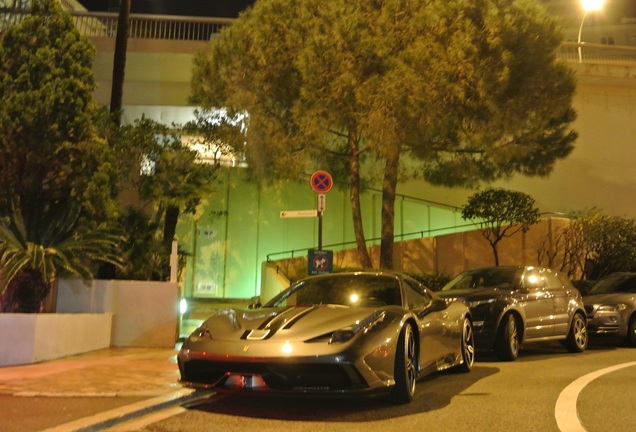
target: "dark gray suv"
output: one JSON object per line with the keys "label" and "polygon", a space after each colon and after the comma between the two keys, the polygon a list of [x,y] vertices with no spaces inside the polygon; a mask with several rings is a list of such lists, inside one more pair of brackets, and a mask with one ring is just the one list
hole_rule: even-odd
{"label": "dark gray suv", "polygon": [[615,273],[598,281],[583,298],[588,316],[588,330],[592,334],[615,335],[625,339],[630,346],[636,346],[636,273]]}
{"label": "dark gray suv", "polygon": [[553,340],[563,340],[570,352],[581,352],[586,349],[588,342],[586,313],[581,294],[564,275],[547,268],[530,266],[499,266],[473,269],[462,272],[436,293],[447,300],[463,300],[469,307],[473,316],[476,349],[493,349],[500,360],[512,361],[516,359],[523,344],[533,342]]}

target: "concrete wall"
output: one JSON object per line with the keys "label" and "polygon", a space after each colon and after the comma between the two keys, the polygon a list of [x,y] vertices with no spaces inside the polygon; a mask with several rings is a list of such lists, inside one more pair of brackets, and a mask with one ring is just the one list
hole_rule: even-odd
{"label": "concrete wall", "polygon": [[0,314],[0,366],[30,364],[110,347],[113,313],[91,314],[87,313],[67,314],[8,314]]}
{"label": "concrete wall", "polygon": [[[530,178],[518,175],[497,182],[492,185],[531,194],[542,213],[562,214],[596,208],[609,215],[636,218],[636,182],[634,174],[636,123],[636,68],[631,61],[621,66],[598,62],[579,64],[576,60],[568,63],[575,73],[578,82],[573,104],[579,116],[572,126],[579,136],[572,153],[566,159],[558,161],[549,175],[541,178]],[[278,183],[259,191],[236,170],[219,181],[217,191],[197,218],[181,217],[178,232],[180,245],[190,252],[183,289],[187,296],[205,298],[248,298],[265,292],[261,263],[269,256],[291,250],[316,246],[316,228],[312,220],[287,219],[280,221],[279,211],[315,208],[315,199],[311,191],[301,195],[293,185]],[[206,47],[206,42],[182,42],[129,40],[124,93],[124,121],[129,122],[144,113],[155,120],[169,124],[173,122],[182,123],[190,119],[194,108],[188,102],[194,55]],[[396,234],[463,224],[458,212],[441,209],[447,216],[438,217],[435,207],[419,210],[416,199],[440,203],[453,208],[461,208],[478,189],[437,187],[418,179],[399,183],[397,193],[414,199],[414,204],[406,203],[396,214]],[[443,258],[418,256],[423,250],[404,249],[405,257],[412,265],[423,260],[437,260],[425,266],[449,273],[462,266],[470,266],[492,256],[491,252],[478,236],[468,235],[464,238],[442,239],[436,241],[454,243],[448,247],[464,250],[477,246],[476,250],[467,256]],[[349,242],[353,235],[345,191],[339,192],[335,188],[329,194],[324,228],[325,244]],[[94,39],[97,49],[94,70],[98,86],[96,97],[100,104],[109,105],[114,48],[114,39]],[[380,213],[377,196],[368,192],[363,198],[364,227],[368,238],[378,237]],[[502,257],[502,261],[529,260],[534,253],[527,252]],[[377,260],[377,248],[372,248],[373,257]],[[336,259],[349,260],[339,255]],[[454,214],[454,223],[448,222]],[[379,189],[380,183],[371,186]]]}
{"label": "concrete wall", "polygon": [[[636,129],[636,66],[622,65],[569,63],[577,77],[577,89],[572,103],[578,115],[572,127],[578,134],[574,149],[568,157],[555,163],[553,171],[547,176],[531,178],[519,175],[496,182],[493,186],[525,192],[535,198],[540,211],[546,213],[564,213],[596,208],[611,216],[636,218],[636,180],[635,171],[636,149],[634,143]],[[460,207],[465,204],[469,196],[475,193],[475,189],[435,187],[419,179],[402,183],[398,187],[398,192]]]}
{"label": "concrete wall", "polygon": [[113,315],[110,346],[156,347],[170,348],[174,346],[177,336],[179,292],[177,283],[161,282],[102,280],[93,281],[87,286],[79,279],[59,280],[57,313],[104,313]]}
{"label": "concrete wall", "polygon": [[[394,246],[394,258],[395,270],[412,274],[435,273],[451,277],[467,269],[494,265],[494,256],[489,243],[483,236],[480,229],[398,242]],[[556,238],[569,224],[569,220],[564,218],[544,218],[525,233],[520,232],[508,238],[502,239],[498,246],[500,265],[538,265],[561,269],[560,256],[550,258],[546,252],[547,248],[553,247]],[[263,300],[267,300],[288,286],[283,277],[275,273],[286,275],[293,280],[306,276],[306,257],[297,257],[291,259],[271,261],[264,269],[262,283]],[[334,269],[360,268],[354,249],[334,252]],[[379,248],[375,246],[370,249],[373,261],[377,266]]]}
{"label": "concrete wall", "polygon": [[88,285],[77,279],[61,279],[58,284],[57,313],[39,314],[0,314],[0,366],[28,364],[116,346],[173,348],[177,339],[178,327],[178,283],[161,282],[102,280],[91,281]]}

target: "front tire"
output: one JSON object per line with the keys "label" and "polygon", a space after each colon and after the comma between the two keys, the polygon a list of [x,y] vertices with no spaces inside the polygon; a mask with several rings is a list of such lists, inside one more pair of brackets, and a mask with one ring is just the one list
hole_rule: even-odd
{"label": "front tire", "polygon": [[495,352],[498,358],[503,361],[513,361],[518,357],[520,346],[519,336],[517,328],[517,322],[513,314],[509,313],[504,317],[497,333],[495,344]]}
{"label": "front tire", "polygon": [[588,342],[587,323],[585,317],[580,313],[575,313],[566,341],[566,346],[569,352],[583,352],[587,348]]}
{"label": "front tire", "polygon": [[399,338],[396,351],[394,373],[395,383],[390,396],[392,401],[399,404],[405,404],[412,401],[415,391],[417,372],[417,357],[415,336],[411,326],[407,324],[402,331]]}
{"label": "front tire", "polygon": [[469,372],[472,370],[475,358],[475,348],[474,335],[472,323],[469,318],[464,318],[464,322],[462,328],[461,353],[462,357],[462,363],[456,368],[461,372]]}

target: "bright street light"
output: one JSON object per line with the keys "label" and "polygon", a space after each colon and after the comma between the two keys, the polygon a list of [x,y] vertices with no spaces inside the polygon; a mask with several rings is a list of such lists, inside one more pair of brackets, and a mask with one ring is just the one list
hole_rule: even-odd
{"label": "bright street light", "polygon": [[581,22],[578,34],[578,47],[579,63],[582,63],[582,58],[581,37],[583,25],[586,16],[588,12],[592,12],[601,10],[606,0],[580,0],[581,6],[583,7],[584,13]]}

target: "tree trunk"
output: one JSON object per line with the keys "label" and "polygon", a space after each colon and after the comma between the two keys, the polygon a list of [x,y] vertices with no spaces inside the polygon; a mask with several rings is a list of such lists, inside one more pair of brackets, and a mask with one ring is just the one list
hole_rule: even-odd
{"label": "tree trunk", "polygon": [[121,0],[120,4],[115,45],[110,108],[110,112],[117,126],[121,124],[121,114],[123,103],[123,91],[125,76],[125,71],[127,51],[128,33],[130,9],[131,5],[131,0]]}
{"label": "tree trunk", "polygon": [[172,243],[175,237],[179,214],[180,214],[180,210],[178,206],[168,205],[166,209],[165,215],[163,237],[163,242],[168,252],[170,252]]}
{"label": "tree trunk", "polygon": [[359,261],[362,267],[367,269],[374,268],[366,246],[366,240],[363,227],[360,200],[360,169],[359,152],[357,136],[350,130],[348,139],[351,151],[350,164],[350,203],[352,211],[353,225],[356,241]]}
{"label": "tree trunk", "polygon": [[496,241],[490,241],[492,240],[488,239],[489,242],[493,253],[494,261],[495,266],[499,266],[499,265],[498,244],[500,239],[494,240]]}
{"label": "tree trunk", "polygon": [[385,269],[393,269],[394,265],[393,258],[394,234],[394,221],[395,201],[398,176],[399,158],[400,148],[396,147],[392,153],[387,156],[384,173],[382,192],[382,208],[381,219],[382,223],[381,236],[380,259],[380,268]]}
{"label": "tree trunk", "polygon": [[17,313],[39,313],[44,299],[46,298],[51,288],[51,284],[43,280],[42,273],[38,270],[29,268],[25,268],[19,272],[11,282],[12,287],[10,287],[14,294],[14,305]]}

